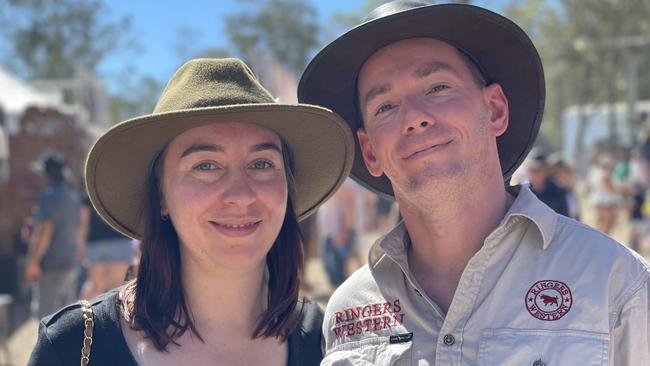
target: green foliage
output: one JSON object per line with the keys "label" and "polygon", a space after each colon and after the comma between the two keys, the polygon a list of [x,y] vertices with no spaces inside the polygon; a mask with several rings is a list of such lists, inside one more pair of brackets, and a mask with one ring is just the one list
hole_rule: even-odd
{"label": "green foliage", "polygon": [[[561,0],[550,2],[539,0],[511,1],[506,8],[506,15],[522,26],[533,39],[543,59],[547,83],[547,105],[542,131],[554,148],[560,148],[562,110],[569,105],[599,104],[625,101],[628,93],[627,74],[630,57],[640,58],[639,74],[639,99],[650,99],[650,60],[646,51],[650,45],[650,3],[646,0]],[[616,144],[618,139],[614,129],[610,128],[611,144]]]}
{"label": "green foliage", "polygon": [[131,28],[130,18],[124,18],[108,21],[106,17],[107,10],[101,0],[0,0],[0,6],[3,26],[1,30],[11,42],[7,51],[12,68],[21,75],[28,78],[67,78],[72,76],[78,66],[93,73],[101,61],[121,46]]}
{"label": "green foliage", "polygon": [[308,3],[300,0],[252,0],[243,6],[241,11],[227,16],[225,20],[230,41],[241,57],[247,60],[255,59],[261,55],[270,55],[291,71],[297,75],[304,69],[311,51],[318,45],[317,37],[319,29],[316,9]]}
{"label": "green foliage", "polygon": [[133,72],[126,73],[122,76],[120,81],[122,86],[119,92],[111,96],[109,108],[109,117],[113,124],[122,121],[135,117],[151,113],[156,104],[163,87],[159,81],[149,76],[141,76],[133,78]]}

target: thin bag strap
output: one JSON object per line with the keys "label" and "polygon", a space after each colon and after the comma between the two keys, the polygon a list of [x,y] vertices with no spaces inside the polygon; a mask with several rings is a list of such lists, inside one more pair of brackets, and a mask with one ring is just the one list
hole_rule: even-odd
{"label": "thin bag strap", "polygon": [[81,304],[83,313],[84,323],[85,326],[84,333],[83,345],[81,351],[81,366],[86,366],[89,364],[89,360],[93,338],[93,329],[94,325],[93,314],[90,304],[87,300],[81,300]]}

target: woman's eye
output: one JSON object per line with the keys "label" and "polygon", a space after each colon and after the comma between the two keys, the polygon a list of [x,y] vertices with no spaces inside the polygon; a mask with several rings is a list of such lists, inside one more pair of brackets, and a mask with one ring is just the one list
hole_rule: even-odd
{"label": "woman's eye", "polygon": [[260,170],[272,168],[273,166],[273,164],[267,161],[263,160],[260,160],[255,162],[250,166],[254,169],[260,169]]}
{"label": "woman's eye", "polygon": [[435,85],[426,93],[429,94],[434,93],[447,89],[449,89],[449,86],[442,84],[437,84],[439,85]]}
{"label": "woman's eye", "polygon": [[193,169],[201,171],[213,170],[216,169],[216,165],[214,163],[208,162],[203,162],[196,164],[193,168]]}
{"label": "woman's eye", "polygon": [[382,105],[378,108],[376,113],[374,114],[377,115],[389,111],[394,108],[395,108],[395,105],[391,104],[385,104],[383,105]]}

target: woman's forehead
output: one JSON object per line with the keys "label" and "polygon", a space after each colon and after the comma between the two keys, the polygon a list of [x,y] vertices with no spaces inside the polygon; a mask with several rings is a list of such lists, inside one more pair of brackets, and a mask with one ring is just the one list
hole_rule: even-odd
{"label": "woman's forehead", "polygon": [[253,145],[263,143],[273,143],[281,146],[280,137],[273,131],[265,127],[249,123],[237,122],[221,122],[201,126],[190,129],[175,137],[170,144],[171,149],[182,148],[182,146],[196,144],[215,144],[224,147],[230,146]]}

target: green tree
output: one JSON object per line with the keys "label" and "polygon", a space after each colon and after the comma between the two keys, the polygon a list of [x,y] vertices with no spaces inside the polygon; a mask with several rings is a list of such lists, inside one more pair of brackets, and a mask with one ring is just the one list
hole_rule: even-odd
{"label": "green tree", "polygon": [[162,90],[163,86],[159,81],[152,77],[147,75],[138,75],[130,68],[120,76],[119,84],[121,85],[120,91],[111,96],[109,108],[110,120],[114,123],[126,120],[134,117],[151,113],[156,104]]}
{"label": "green tree", "polygon": [[[526,0],[512,3],[506,7],[506,13],[525,29],[531,35],[541,54],[544,64],[547,82],[547,104],[542,133],[554,148],[561,148],[562,112],[568,105],[609,104],[610,145],[617,145],[620,139],[614,126],[613,103],[625,100],[630,89],[626,82],[630,57],[640,57],[638,77],[639,97],[650,98],[650,65],[647,54],[639,52],[644,46],[629,41],[637,39],[650,39],[650,2],[643,0],[564,0],[552,3],[539,0]],[[583,138],[588,127],[587,115],[583,111],[579,119],[578,139],[575,143],[579,156],[585,148]],[[631,134],[637,133],[633,128]]]}
{"label": "green tree", "polygon": [[131,18],[125,17],[110,21],[107,20],[107,10],[102,0],[0,0],[0,6],[3,26],[1,30],[9,41],[6,58],[13,70],[25,78],[67,78],[72,76],[76,68],[80,67],[94,73],[99,65],[110,53],[127,44],[131,28]]}
{"label": "green tree", "polygon": [[319,26],[316,9],[308,3],[301,0],[252,0],[243,6],[241,11],[226,16],[225,21],[230,41],[240,56],[251,63],[261,56],[270,56],[296,75],[300,74],[304,68],[312,51],[318,44],[318,38]]}

